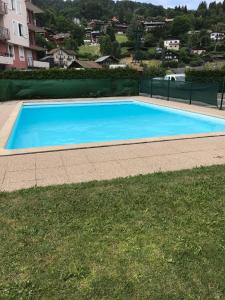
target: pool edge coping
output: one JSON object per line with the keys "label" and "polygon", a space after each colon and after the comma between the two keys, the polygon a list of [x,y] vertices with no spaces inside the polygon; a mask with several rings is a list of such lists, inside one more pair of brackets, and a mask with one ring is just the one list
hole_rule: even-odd
{"label": "pool edge coping", "polygon": [[[132,101],[137,101],[142,102],[148,104],[155,104],[161,106],[198,114],[221,119],[225,119],[225,115],[223,116],[216,114],[205,112],[200,112],[196,111],[190,107],[176,107],[177,103],[169,102],[176,105],[173,107],[167,103],[161,102],[156,104],[153,100],[160,100],[153,98],[149,98],[142,96],[131,96],[129,97],[106,98],[66,99],[46,99],[45,102],[40,102],[40,100],[29,100],[22,101],[18,102],[0,131],[0,157],[16,155],[20,155],[40,153],[74,150],[93,148],[101,148],[105,147],[129,145],[150,143],[168,141],[172,141],[192,139],[207,138],[225,136],[225,132],[220,132],[200,134],[179,135],[175,136],[169,136],[149,138],[143,138],[127,140],[114,141],[110,142],[87,143],[81,144],[73,144],[61,146],[54,146],[40,147],[21,149],[9,150],[4,148],[9,138],[14,126],[17,119],[19,113],[23,104],[32,104],[43,103],[47,104],[56,102],[57,103],[64,102],[72,103],[94,101],[98,102],[123,101],[128,101],[129,98]],[[193,106],[193,108],[197,106]]]}

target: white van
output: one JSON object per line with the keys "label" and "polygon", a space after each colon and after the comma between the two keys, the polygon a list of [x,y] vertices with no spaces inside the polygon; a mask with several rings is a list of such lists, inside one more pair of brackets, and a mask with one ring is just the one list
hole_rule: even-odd
{"label": "white van", "polygon": [[164,78],[164,80],[179,81],[180,81],[184,82],[185,80],[185,74],[169,74],[171,75],[166,75]]}

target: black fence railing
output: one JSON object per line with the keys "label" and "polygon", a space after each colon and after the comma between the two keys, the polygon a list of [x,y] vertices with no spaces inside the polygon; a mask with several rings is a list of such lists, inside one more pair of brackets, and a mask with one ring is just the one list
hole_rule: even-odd
{"label": "black fence railing", "polygon": [[1,52],[0,50],[0,56],[7,57],[13,57],[13,55],[7,52]]}
{"label": "black fence railing", "polygon": [[[142,79],[140,83],[140,94],[144,94],[153,97],[159,97],[168,101],[171,100],[176,100],[184,102],[188,104],[193,104],[191,103],[206,105],[215,106],[222,109],[223,103],[223,96],[225,93],[222,93],[222,97],[220,96],[219,91],[219,84],[215,83],[205,83],[189,82],[175,81],[156,79]],[[225,83],[224,88],[225,90]]]}

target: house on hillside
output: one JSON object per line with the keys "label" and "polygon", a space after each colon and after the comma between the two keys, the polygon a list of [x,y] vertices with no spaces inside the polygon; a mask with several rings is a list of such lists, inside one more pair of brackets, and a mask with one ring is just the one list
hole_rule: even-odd
{"label": "house on hillside", "polygon": [[210,35],[210,39],[214,41],[220,41],[224,39],[225,37],[225,33],[223,32],[212,32]]}
{"label": "house on hillside", "polygon": [[207,52],[206,51],[205,49],[201,49],[197,48],[199,49],[192,49],[191,52],[193,54],[201,55]]}
{"label": "house on hillside", "polygon": [[94,61],[77,60],[74,60],[68,67],[70,70],[71,68],[80,70],[81,69],[102,69],[102,66]]}
{"label": "house on hillside", "polygon": [[69,50],[60,48],[56,48],[50,51],[48,56],[53,56],[54,66],[63,67],[67,67],[76,59],[76,55],[74,51],[75,50]]}
{"label": "house on hillside", "polygon": [[91,34],[91,42],[95,44],[98,44],[101,36],[103,34],[99,31],[92,31]]}
{"label": "house on hillside", "polygon": [[166,48],[168,50],[173,50],[178,51],[180,48],[180,41],[181,40],[177,39],[171,38],[173,39],[168,39],[164,41],[164,48]]}
{"label": "house on hillside", "polygon": [[128,27],[128,25],[127,24],[115,23],[117,24],[113,24],[114,29],[116,33],[121,34],[126,34]]}
{"label": "house on hillside", "polygon": [[165,23],[169,23],[168,24],[173,22],[175,20],[172,18],[165,18]]}
{"label": "house on hillside", "polygon": [[58,33],[54,35],[53,34],[50,38],[50,42],[51,41],[58,46],[63,45],[67,39],[69,39],[71,37],[70,33]]}
{"label": "house on hillside", "polygon": [[110,56],[105,56],[98,58],[95,62],[99,64],[103,67],[107,68],[111,65],[115,65],[118,64],[119,60],[113,56],[108,55]]}
{"label": "house on hillside", "polygon": [[179,58],[178,54],[176,52],[169,50],[167,50],[164,52],[163,59],[165,61],[172,62],[170,61],[178,62]]}
{"label": "house on hillside", "polygon": [[93,30],[89,27],[85,28],[85,44],[98,44],[99,42],[99,40],[102,34],[103,33],[98,30],[94,31],[91,31]]}
{"label": "house on hillside", "polygon": [[91,20],[88,24],[88,28],[91,28],[92,31],[104,31],[105,27],[105,25],[106,25],[104,21],[95,19],[93,20]]}
{"label": "house on hillside", "polygon": [[156,22],[150,21],[152,22],[145,22],[143,23],[145,31],[148,32],[149,32],[157,28],[162,28],[164,27],[166,23],[164,22]]}

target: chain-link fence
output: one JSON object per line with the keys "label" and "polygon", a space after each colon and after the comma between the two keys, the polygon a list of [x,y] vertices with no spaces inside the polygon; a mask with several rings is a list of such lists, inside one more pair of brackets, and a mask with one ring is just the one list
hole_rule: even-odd
{"label": "chain-link fence", "polygon": [[222,97],[219,93],[219,84],[215,83],[209,83],[187,82],[175,81],[156,79],[142,79],[140,83],[140,94],[144,94],[153,97],[159,97],[168,100],[178,100],[190,104],[194,103],[197,104],[215,106],[221,109],[223,104],[222,105],[223,93],[222,92]]}
{"label": "chain-link fence", "polygon": [[0,101],[12,100],[29,99],[40,99],[71,98],[99,97],[122,96],[131,96],[138,95],[139,79],[84,79],[64,80],[60,79],[56,80],[24,80],[2,79],[0,82]]}

